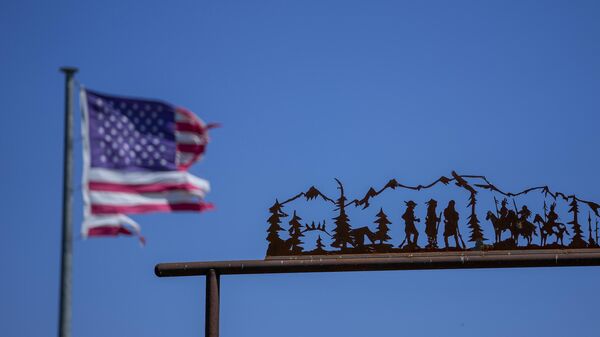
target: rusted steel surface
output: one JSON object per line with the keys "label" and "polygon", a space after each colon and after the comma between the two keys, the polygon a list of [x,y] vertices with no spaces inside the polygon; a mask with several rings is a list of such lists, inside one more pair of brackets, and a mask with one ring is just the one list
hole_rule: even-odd
{"label": "rusted steel surface", "polygon": [[220,283],[219,274],[213,269],[209,269],[206,275],[206,280],[205,325],[205,337],[219,337],[219,317],[220,295]]}
{"label": "rusted steel surface", "polygon": [[[461,175],[454,171],[449,175],[419,185],[406,185],[393,178],[383,185],[371,187],[365,194],[351,195],[345,192],[344,186],[340,180],[335,179],[340,194],[327,196],[314,186],[281,201],[277,198],[268,211],[267,257],[332,255],[414,253],[482,250],[488,251],[599,248],[600,203],[581,198],[573,194],[552,190],[547,185],[535,186],[512,192],[500,189],[482,175]],[[468,193],[468,203],[456,202],[452,190],[461,191]],[[449,189],[450,194],[444,196],[434,193],[441,188]],[[392,197],[393,204],[381,202]],[[311,207],[318,207],[316,212],[307,212]],[[398,230],[403,227],[404,235]],[[323,214],[322,209],[330,210]]]}
{"label": "rusted steel surface", "polygon": [[402,270],[496,268],[536,267],[596,266],[600,266],[600,249],[587,249],[535,250],[501,251],[479,251],[428,253],[383,254],[324,256],[304,256],[255,260],[163,263],[156,265],[155,274],[160,277],[207,275],[213,269],[217,275],[319,272],[366,271]]}

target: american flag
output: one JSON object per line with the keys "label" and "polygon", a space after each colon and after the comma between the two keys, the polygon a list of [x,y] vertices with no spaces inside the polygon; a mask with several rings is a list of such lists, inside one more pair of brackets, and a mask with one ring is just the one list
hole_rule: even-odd
{"label": "american flag", "polygon": [[140,235],[140,226],[125,214],[143,213],[161,211],[204,211],[212,208],[212,204],[202,201],[210,187],[208,181],[194,176],[187,171],[192,164],[200,159],[208,142],[208,129],[215,125],[206,124],[188,110],[159,101],[111,96],[83,89],[81,95],[83,114],[82,124],[84,161],[83,188],[85,210],[82,231],[84,237],[93,236]]}

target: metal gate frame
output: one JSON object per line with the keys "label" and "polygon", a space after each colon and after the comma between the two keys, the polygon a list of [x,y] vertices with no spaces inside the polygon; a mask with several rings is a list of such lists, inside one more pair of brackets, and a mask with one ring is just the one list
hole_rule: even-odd
{"label": "metal gate frame", "polygon": [[393,254],[343,255],[287,257],[270,258],[265,260],[251,260],[163,263],[155,265],[155,275],[161,277],[206,276],[205,337],[219,337],[220,275],[287,273],[361,271],[419,270],[430,269],[459,269],[492,268],[549,267],[600,266],[600,248],[586,249],[481,251]]}

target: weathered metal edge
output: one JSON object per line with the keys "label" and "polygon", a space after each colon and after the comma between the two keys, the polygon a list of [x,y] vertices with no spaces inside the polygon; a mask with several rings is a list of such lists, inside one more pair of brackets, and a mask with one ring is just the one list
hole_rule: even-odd
{"label": "weathered metal edge", "polygon": [[216,261],[194,262],[160,263],[155,266],[155,275],[160,277],[192,276],[205,275],[212,269],[219,275],[238,274],[295,273],[314,272],[369,271],[400,270],[453,269],[494,268],[545,267],[590,266],[600,266],[600,249],[585,248],[581,249],[498,251],[483,251],[408,253],[356,255],[302,256],[271,258],[260,260]]}

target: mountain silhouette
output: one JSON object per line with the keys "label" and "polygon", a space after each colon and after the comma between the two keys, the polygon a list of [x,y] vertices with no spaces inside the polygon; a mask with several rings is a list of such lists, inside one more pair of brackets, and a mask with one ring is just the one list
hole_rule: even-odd
{"label": "mountain silhouette", "polygon": [[335,201],[328,197],[317,189],[313,184],[306,192],[301,192],[285,201],[281,204],[285,204],[293,201],[301,197],[306,197],[304,198],[308,201],[317,199],[319,197],[326,201],[330,202],[335,205]]}

